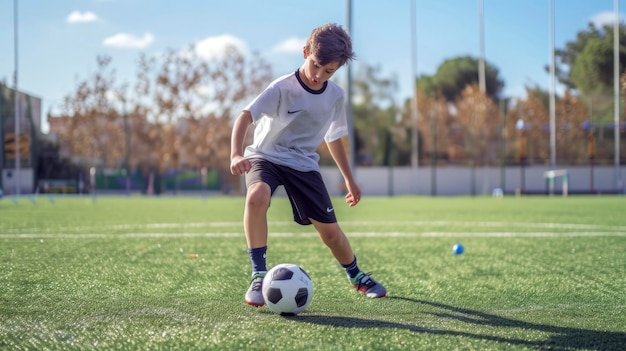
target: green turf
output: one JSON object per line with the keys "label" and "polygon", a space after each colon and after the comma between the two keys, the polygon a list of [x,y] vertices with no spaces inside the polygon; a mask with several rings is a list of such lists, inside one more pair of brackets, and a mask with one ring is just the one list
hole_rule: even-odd
{"label": "green turf", "polygon": [[[369,299],[355,292],[311,227],[301,227],[292,222],[288,199],[275,198],[270,209],[269,265],[287,262],[302,265],[313,278],[315,293],[311,305],[298,316],[285,318],[272,313],[266,308],[253,308],[242,302],[250,272],[242,226],[243,198],[221,198],[66,197],[0,200],[0,350],[36,350],[99,349],[106,350],[272,350],[539,350],[623,350],[626,344],[626,197],[427,198],[426,197],[366,198],[355,208],[346,208],[337,197],[336,209],[340,223],[350,238],[362,268],[388,287],[389,298]],[[463,243],[467,252],[456,257],[451,250],[454,243]]]}

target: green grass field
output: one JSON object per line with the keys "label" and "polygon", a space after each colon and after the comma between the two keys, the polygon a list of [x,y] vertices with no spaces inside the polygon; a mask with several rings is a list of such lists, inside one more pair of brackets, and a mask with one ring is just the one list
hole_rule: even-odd
{"label": "green grass field", "polygon": [[[624,350],[626,346],[626,197],[597,197],[451,198],[403,197],[389,198],[365,198],[357,207],[340,206],[341,198],[336,199],[337,215],[357,254],[361,267],[387,286],[389,297],[370,300],[352,289],[343,272],[311,228],[294,224],[287,198],[275,198],[270,209],[269,266],[286,262],[300,264],[313,278],[315,293],[311,305],[297,317],[281,317],[264,308],[248,307],[243,300],[250,272],[242,228],[243,198],[214,198],[74,197],[20,199],[17,203],[6,196],[0,203],[0,350],[57,350],[80,349],[124,350],[501,350]],[[456,241],[465,245],[465,253],[456,257],[451,250]]]}

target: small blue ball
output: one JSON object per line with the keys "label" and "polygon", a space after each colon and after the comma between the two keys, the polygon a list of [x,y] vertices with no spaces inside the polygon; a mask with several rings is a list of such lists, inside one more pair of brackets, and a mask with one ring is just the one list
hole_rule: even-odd
{"label": "small blue ball", "polygon": [[464,246],[458,243],[454,245],[452,249],[453,254],[458,255],[462,254],[464,251]]}

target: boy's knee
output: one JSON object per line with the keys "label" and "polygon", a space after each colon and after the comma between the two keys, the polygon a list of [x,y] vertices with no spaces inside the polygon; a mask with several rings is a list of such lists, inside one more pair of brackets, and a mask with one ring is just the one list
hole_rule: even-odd
{"label": "boy's knee", "polygon": [[246,206],[250,208],[265,208],[269,207],[270,199],[271,195],[271,191],[268,185],[263,183],[258,183],[253,186],[249,188],[246,198]]}

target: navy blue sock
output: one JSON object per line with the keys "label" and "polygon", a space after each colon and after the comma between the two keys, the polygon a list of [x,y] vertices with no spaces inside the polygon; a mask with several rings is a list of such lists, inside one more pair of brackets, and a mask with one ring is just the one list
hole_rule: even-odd
{"label": "navy blue sock", "polygon": [[340,265],[343,267],[347,274],[350,279],[354,279],[360,272],[360,270],[357,263],[357,259],[355,255],[353,262],[347,265]]}
{"label": "navy blue sock", "polygon": [[266,263],[266,256],[267,246],[257,248],[248,248],[248,253],[250,257],[250,260],[253,274],[257,272],[267,272]]}

